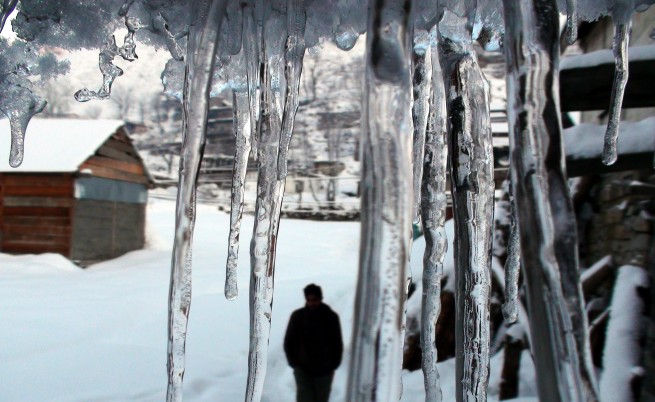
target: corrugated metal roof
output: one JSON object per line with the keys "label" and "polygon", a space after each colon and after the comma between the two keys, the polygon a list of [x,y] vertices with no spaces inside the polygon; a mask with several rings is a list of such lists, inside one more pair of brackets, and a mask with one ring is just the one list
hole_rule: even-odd
{"label": "corrugated metal roof", "polygon": [[120,120],[84,119],[43,119],[33,118],[28,127],[25,138],[25,148],[23,164],[17,168],[10,167],[9,162],[10,144],[11,140],[9,120],[5,119],[0,120],[0,172],[75,172],[81,164],[97,150],[124,122]]}

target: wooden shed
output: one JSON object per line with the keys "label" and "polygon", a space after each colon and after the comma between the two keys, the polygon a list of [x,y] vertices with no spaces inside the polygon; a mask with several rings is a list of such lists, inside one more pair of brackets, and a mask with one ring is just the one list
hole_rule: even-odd
{"label": "wooden shed", "polygon": [[144,164],[123,127],[122,120],[33,119],[26,132],[24,161],[19,168],[11,168],[8,163],[10,132],[8,120],[0,120],[0,149],[3,155],[0,160],[0,252],[13,254],[57,252],[82,265],[112,258],[144,246],[147,191],[152,182]]}

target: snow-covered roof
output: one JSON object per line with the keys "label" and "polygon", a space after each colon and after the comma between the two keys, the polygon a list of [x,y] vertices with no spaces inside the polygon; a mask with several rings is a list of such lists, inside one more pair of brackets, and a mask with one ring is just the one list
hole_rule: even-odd
{"label": "snow-covered roof", "polygon": [[[602,155],[606,125],[600,125],[584,123],[564,130],[564,137],[566,153],[567,157],[574,159],[597,158]],[[619,128],[620,132],[618,143],[618,149],[619,155],[624,154],[631,154],[645,152],[652,152],[655,148],[655,117],[651,117],[638,122],[621,121]]]}
{"label": "snow-covered roof", "polygon": [[9,121],[6,119],[0,120],[0,172],[75,172],[81,164],[97,150],[124,122],[120,120],[84,119],[45,119],[33,118],[28,126],[25,138],[25,148],[23,164],[17,168],[10,167],[9,158],[11,138]]}
{"label": "snow-covered roof", "polygon": [[[604,64],[614,64],[614,58],[613,51],[609,49],[605,49],[583,54],[562,58],[560,66],[560,70],[594,67]],[[639,46],[629,47],[628,52],[628,57],[630,62],[648,60],[655,60],[655,45],[645,45],[643,46]]]}

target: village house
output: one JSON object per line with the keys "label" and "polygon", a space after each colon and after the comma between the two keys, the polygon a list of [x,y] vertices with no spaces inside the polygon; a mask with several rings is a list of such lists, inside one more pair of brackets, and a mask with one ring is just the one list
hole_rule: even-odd
{"label": "village house", "polygon": [[[132,250],[141,249],[145,243],[145,229],[147,190],[152,184],[152,179],[126,132],[121,120],[38,119],[30,121],[25,140],[25,155],[22,165],[17,168],[10,167],[8,161],[10,136],[0,136],[0,149],[6,155],[0,163],[0,252],[12,254],[39,253],[59,253],[83,266],[95,262],[113,258]],[[8,120],[1,120],[0,131],[9,132]]]}

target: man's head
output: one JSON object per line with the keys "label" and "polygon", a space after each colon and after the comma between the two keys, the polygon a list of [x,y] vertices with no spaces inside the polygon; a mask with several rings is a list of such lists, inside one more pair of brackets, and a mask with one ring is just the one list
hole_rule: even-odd
{"label": "man's head", "polygon": [[314,284],[308,284],[304,289],[304,293],[306,301],[306,307],[312,309],[318,307],[322,302],[322,298],[323,298],[321,289],[318,285]]}

